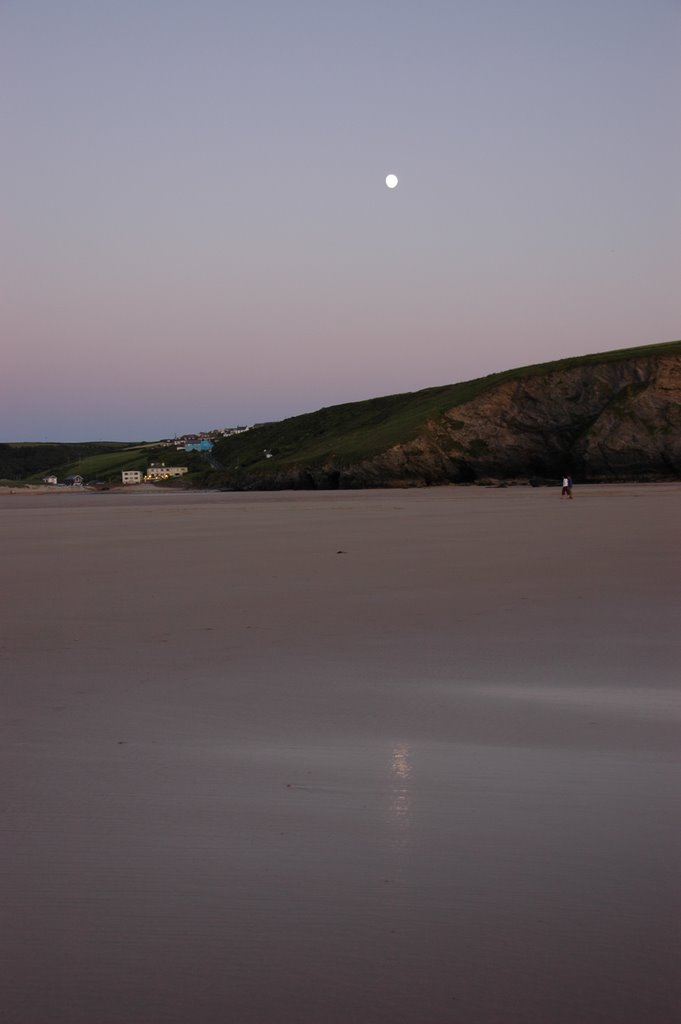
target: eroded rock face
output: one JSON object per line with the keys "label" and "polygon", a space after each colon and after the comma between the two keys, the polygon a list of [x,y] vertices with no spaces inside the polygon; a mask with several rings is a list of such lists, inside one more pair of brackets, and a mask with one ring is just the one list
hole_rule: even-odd
{"label": "eroded rock face", "polygon": [[241,484],[255,489],[408,487],[450,483],[516,480],[556,483],[566,472],[581,481],[681,479],[681,354],[654,355],[565,368],[501,382],[477,398],[455,407],[438,420],[426,423],[419,437],[352,466],[337,464],[331,456],[325,465],[281,470],[255,476]]}
{"label": "eroded rock face", "polygon": [[568,473],[584,481],[681,477],[681,356],[671,355],[635,359],[551,372],[544,375],[506,381],[471,402],[455,407],[437,423],[430,423],[419,439],[396,447],[363,465],[352,468],[352,477],[366,480],[381,475],[389,487],[391,478],[414,483],[474,482],[483,478],[555,480]]}

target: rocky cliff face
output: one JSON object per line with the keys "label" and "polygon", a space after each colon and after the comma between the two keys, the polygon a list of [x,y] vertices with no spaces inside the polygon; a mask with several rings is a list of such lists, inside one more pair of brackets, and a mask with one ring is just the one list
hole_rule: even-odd
{"label": "rocky cliff face", "polygon": [[566,473],[581,481],[681,479],[681,353],[667,353],[579,365],[503,380],[471,401],[456,406],[437,419],[426,423],[416,438],[354,465],[342,465],[331,457],[321,466],[282,469],[254,476],[244,485],[257,488],[346,488],[432,485],[452,482],[465,483],[515,479],[554,483]]}
{"label": "rocky cliff face", "polygon": [[430,483],[479,480],[484,477],[557,479],[567,472],[584,481],[681,478],[681,355],[667,355],[584,366],[504,382],[472,401],[454,408],[437,423],[431,423],[415,442],[392,449],[360,470],[371,474],[380,468],[384,476]]}
{"label": "rocky cliff face", "polygon": [[343,485],[375,485],[377,476],[388,482],[424,483],[471,482],[485,477],[557,479],[567,472],[581,480],[681,478],[681,355],[646,357],[558,371],[540,376],[508,381],[446,414],[439,423],[431,423],[416,441],[398,446],[366,465],[351,468],[349,479],[365,478],[365,484],[347,483]]}

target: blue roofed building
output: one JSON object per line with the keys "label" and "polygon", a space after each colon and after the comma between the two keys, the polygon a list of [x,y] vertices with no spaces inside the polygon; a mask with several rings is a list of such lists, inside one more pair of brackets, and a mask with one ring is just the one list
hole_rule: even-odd
{"label": "blue roofed building", "polygon": [[187,452],[191,451],[204,452],[210,452],[213,448],[213,442],[206,438],[198,438],[196,439],[187,440],[184,445],[184,450]]}

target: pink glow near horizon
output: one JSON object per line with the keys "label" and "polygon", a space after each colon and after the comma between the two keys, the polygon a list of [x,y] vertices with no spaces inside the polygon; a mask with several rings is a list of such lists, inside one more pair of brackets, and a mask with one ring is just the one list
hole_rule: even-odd
{"label": "pink glow near horizon", "polygon": [[[352,2],[322,15],[305,1],[254,10],[168,3],[161,24],[157,8],[124,0],[115,9],[73,0],[57,7],[42,0],[29,7],[7,6],[0,14],[6,93],[5,195],[9,200],[1,245],[3,273],[0,441],[153,437],[293,415],[337,403],[464,380],[513,366],[679,337],[679,139],[668,128],[676,119],[681,12],[673,6],[613,2],[549,9],[533,2],[420,6],[411,10]],[[399,188],[385,189],[386,172],[398,174]]]}

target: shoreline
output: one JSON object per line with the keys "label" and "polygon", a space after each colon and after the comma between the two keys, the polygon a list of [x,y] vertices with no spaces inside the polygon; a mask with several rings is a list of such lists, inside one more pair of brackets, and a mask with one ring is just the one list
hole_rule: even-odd
{"label": "shoreline", "polygon": [[[558,478],[555,482],[533,483],[527,480],[484,480],[467,483],[438,484],[430,486],[407,486],[364,488],[335,488],[243,489],[176,487],[161,486],[151,483],[127,485],[120,483],[113,483],[95,487],[85,485],[79,486],[11,483],[0,483],[0,497],[17,494],[37,495],[48,494],[62,495],[67,494],[99,493],[154,494],[168,493],[205,494],[298,494],[303,495],[357,493],[366,494],[377,493],[392,493],[435,492],[452,490],[502,490],[527,489],[540,491],[560,489],[561,484]],[[639,487],[648,488],[681,487],[681,480],[671,478],[664,480],[645,480],[631,481],[621,480],[575,483],[573,489],[578,492],[609,487],[621,489]]]}

